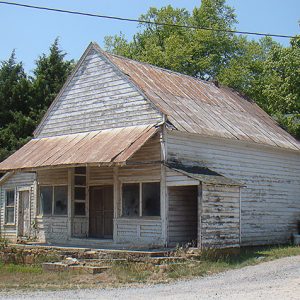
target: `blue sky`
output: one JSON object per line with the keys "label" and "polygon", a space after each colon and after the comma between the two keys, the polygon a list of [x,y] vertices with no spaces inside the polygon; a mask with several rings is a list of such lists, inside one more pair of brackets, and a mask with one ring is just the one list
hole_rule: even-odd
{"label": "blue sky", "polygon": [[[137,30],[137,24],[123,22],[40,11],[4,5],[0,3],[0,35],[1,39],[0,50],[0,60],[6,60],[15,48],[18,60],[23,61],[26,70],[31,71],[34,67],[34,62],[39,55],[47,52],[50,45],[56,37],[59,37],[61,46],[68,54],[67,58],[78,59],[91,40],[103,45],[104,36],[118,34],[121,30],[129,39]],[[243,31],[255,31],[291,35],[300,34],[299,22],[300,16],[300,0],[227,0],[227,4],[235,8],[239,23],[237,29]],[[171,1],[163,0],[151,0],[147,1],[137,0],[112,0],[108,1],[100,0],[16,0],[15,2],[73,10],[132,18],[137,18],[151,6],[161,7],[170,4],[175,7],[186,8],[191,11],[196,6],[200,5],[201,0],[175,0]],[[289,39],[278,39],[283,45],[288,45]]]}

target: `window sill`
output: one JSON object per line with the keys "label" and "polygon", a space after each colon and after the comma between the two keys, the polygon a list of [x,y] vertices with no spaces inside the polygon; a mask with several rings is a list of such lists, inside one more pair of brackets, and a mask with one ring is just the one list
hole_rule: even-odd
{"label": "window sill", "polygon": [[160,216],[148,216],[134,217],[122,216],[116,219],[125,220],[135,220],[139,221],[146,220],[152,220],[157,221],[159,220],[160,222],[161,218]]}
{"label": "window sill", "polygon": [[4,226],[10,227],[15,226],[16,226],[16,223],[5,223]]}

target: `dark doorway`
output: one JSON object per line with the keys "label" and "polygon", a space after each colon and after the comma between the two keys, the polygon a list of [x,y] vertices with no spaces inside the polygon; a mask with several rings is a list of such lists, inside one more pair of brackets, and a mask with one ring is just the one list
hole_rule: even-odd
{"label": "dark doorway", "polygon": [[89,237],[98,238],[107,238],[109,239],[113,237],[113,186],[99,186],[95,187],[90,187],[89,214]]}
{"label": "dark doorway", "polygon": [[197,246],[198,224],[198,186],[175,186],[168,188],[169,204],[169,211],[168,234],[168,242],[170,246],[190,244],[192,246]]}

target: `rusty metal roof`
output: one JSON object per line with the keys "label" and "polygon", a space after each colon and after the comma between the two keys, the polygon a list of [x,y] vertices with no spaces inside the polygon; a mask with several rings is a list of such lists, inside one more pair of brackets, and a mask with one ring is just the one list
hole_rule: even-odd
{"label": "rusty metal roof", "polygon": [[33,139],[0,164],[0,171],[21,170],[30,170],[38,168],[71,165],[104,165],[123,164],[137,151],[141,148],[144,143],[156,133],[159,129],[151,125],[144,126],[136,126],[74,134],[45,138]]}
{"label": "rusty metal roof", "polygon": [[244,98],[238,93],[227,87],[217,87],[214,83],[204,81],[185,75],[163,69],[144,63],[139,62],[104,52],[98,49],[103,54],[118,68],[124,73],[141,89],[148,99],[166,115],[168,119],[177,130],[201,135],[253,142],[287,149],[300,150],[300,143],[283,129],[265,112],[256,104]]}

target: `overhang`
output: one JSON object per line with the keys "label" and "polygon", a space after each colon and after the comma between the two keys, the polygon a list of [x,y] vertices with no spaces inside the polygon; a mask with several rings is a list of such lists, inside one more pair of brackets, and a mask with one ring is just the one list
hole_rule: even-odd
{"label": "overhang", "polygon": [[231,185],[232,186],[243,186],[243,184],[235,180],[233,180],[218,173],[206,167],[196,165],[186,164],[176,161],[170,161],[166,163],[166,166],[173,170],[204,183],[209,184]]}
{"label": "overhang", "polygon": [[153,125],[146,125],[142,126],[135,126],[96,131],[89,132],[36,139],[30,141],[0,164],[0,171],[25,170],[30,170],[55,167],[86,165],[120,165],[125,164],[130,157],[143,146],[145,142],[153,136],[159,129]]}

